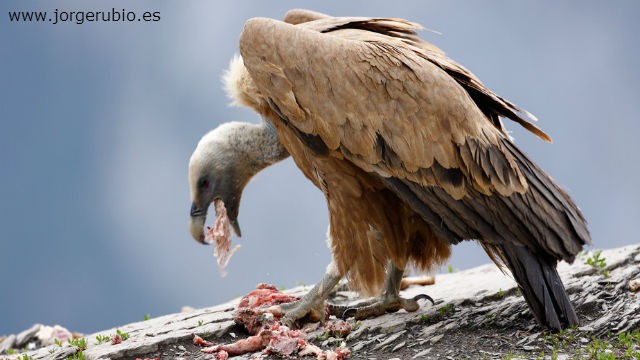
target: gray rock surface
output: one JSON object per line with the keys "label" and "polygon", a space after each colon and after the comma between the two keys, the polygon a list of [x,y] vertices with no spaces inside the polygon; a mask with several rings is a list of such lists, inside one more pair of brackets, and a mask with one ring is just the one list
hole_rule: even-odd
{"label": "gray rock surface", "polygon": [[15,345],[15,347],[20,348],[26,345],[29,341],[29,340],[35,336],[42,326],[42,324],[34,324],[32,327],[21,332],[16,336]]}
{"label": "gray rock surface", "polygon": [[12,335],[14,334],[8,336],[1,341],[0,342],[0,354],[5,352],[9,350],[10,349],[15,348],[16,339],[16,335]]}
{"label": "gray rock surface", "polygon": [[[517,353],[524,358],[535,357],[547,348],[547,335],[535,323],[512,278],[493,265],[485,265],[470,270],[437,275],[435,284],[428,286],[413,286],[404,291],[403,295],[409,297],[422,293],[430,294],[436,301],[436,305],[424,304],[417,312],[409,313],[404,311],[354,323],[354,331],[345,339],[353,353],[352,358],[402,359],[421,358],[499,358],[508,353]],[[640,328],[640,296],[629,289],[629,281],[640,277],[640,244],[621,248],[603,251],[601,257],[606,259],[606,267],[596,268],[583,263],[592,253],[582,254],[573,265],[561,263],[558,268],[566,288],[582,322],[582,327],[576,330],[575,349],[585,348],[591,338]],[[233,311],[238,298],[222,305],[164,316],[86,335],[88,346],[83,352],[87,359],[131,359],[159,356],[163,359],[192,358],[206,358],[192,342],[194,333],[216,343],[229,343],[246,336],[233,322]],[[65,344],[61,347],[53,345],[27,352],[33,359],[64,359],[80,350],[76,347]],[[7,348],[16,346],[16,339],[25,344],[32,340],[35,326],[15,336],[9,336],[0,343],[0,360],[17,359],[19,354],[7,355]],[[129,338],[114,346],[109,342],[98,343],[95,336],[112,336],[118,331],[129,333]],[[356,295],[347,291],[336,294],[334,302],[351,302]],[[304,294],[308,288],[300,287],[286,292],[297,294]],[[310,335],[310,340],[323,331],[318,330]],[[248,359],[249,355],[235,358]],[[561,353],[558,358],[566,357]]]}

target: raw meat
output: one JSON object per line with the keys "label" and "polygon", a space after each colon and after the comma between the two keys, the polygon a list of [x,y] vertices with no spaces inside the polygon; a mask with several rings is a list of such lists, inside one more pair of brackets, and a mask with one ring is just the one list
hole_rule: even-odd
{"label": "raw meat", "polygon": [[[238,324],[244,326],[251,336],[228,345],[215,345],[204,348],[200,351],[216,355],[217,359],[224,359],[228,356],[232,356],[261,351],[265,354],[274,354],[285,357],[292,357],[308,355],[314,355],[320,360],[342,360],[350,355],[350,350],[342,345],[335,350],[328,350],[324,351],[307,341],[307,334],[305,330],[293,330],[281,324],[280,320],[284,314],[278,305],[299,300],[298,297],[285,294],[279,291],[275,286],[267,284],[259,284],[256,288],[240,300],[234,316],[234,321]],[[328,324],[326,329],[345,337],[351,329],[350,324],[340,320],[332,324]],[[206,346],[210,343],[203,340],[196,335],[193,340],[195,345]]]}
{"label": "raw meat", "polygon": [[228,217],[226,208],[223,201],[217,198],[214,203],[216,218],[214,226],[212,227],[207,226],[207,229],[205,233],[205,242],[209,244],[215,244],[214,256],[216,257],[219,271],[222,277],[226,276],[226,272],[225,269],[234,253],[241,247],[237,245],[231,250],[231,240],[230,221]]}

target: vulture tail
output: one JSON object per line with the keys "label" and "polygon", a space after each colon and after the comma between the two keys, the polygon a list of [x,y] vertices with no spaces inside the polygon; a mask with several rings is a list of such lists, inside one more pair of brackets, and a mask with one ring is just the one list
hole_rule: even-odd
{"label": "vulture tail", "polygon": [[510,269],[538,323],[551,329],[556,330],[579,325],[579,321],[559,276],[556,269],[556,260],[534,255],[527,247],[511,243],[504,243],[499,246],[506,264]]}

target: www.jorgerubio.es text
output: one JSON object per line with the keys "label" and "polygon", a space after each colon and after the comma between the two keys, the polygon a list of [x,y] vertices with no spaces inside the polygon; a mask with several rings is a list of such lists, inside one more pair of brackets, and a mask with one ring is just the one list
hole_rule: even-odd
{"label": "www.jorgerubio.es text", "polygon": [[157,22],[161,20],[161,15],[159,11],[145,11],[139,12],[122,9],[111,8],[110,10],[96,11],[72,11],[60,10],[56,8],[53,12],[41,11],[9,11],[8,14],[10,22],[47,22],[55,25],[62,23],[72,23],[80,25],[89,22]]}

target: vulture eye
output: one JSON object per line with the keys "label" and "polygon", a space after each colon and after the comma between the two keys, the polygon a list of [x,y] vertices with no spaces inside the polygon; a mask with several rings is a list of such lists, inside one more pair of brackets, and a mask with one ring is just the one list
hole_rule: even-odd
{"label": "vulture eye", "polygon": [[209,181],[205,178],[201,178],[198,180],[198,184],[197,184],[199,188],[208,188],[209,186]]}

